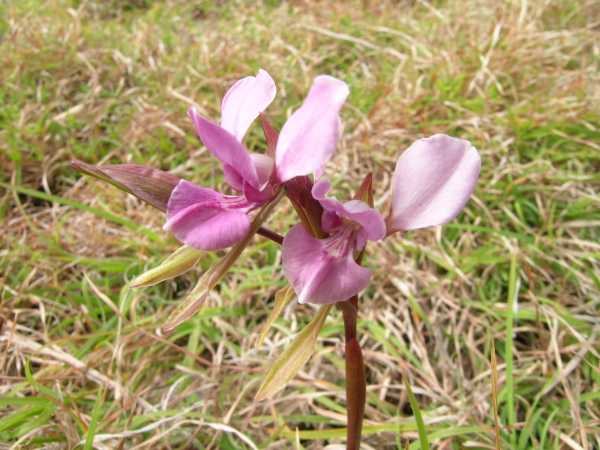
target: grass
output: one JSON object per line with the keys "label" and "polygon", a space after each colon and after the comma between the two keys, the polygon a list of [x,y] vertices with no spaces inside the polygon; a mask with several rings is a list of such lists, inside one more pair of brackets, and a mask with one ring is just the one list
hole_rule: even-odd
{"label": "grass", "polygon": [[[279,93],[267,114],[278,127],[301,101],[315,75],[328,72],[349,82],[352,94],[343,112],[344,136],[328,171],[340,196],[351,191],[370,170],[376,175],[376,206],[386,208],[390,173],[397,155],[416,138],[442,131],[471,140],[482,153],[483,171],[475,196],[459,219],[441,229],[412,232],[370,247],[366,263],[376,270],[371,287],[362,295],[359,327],[368,373],[364,449],[419,448],[419,432],[425,432],[432,449],[497,448],[493,392],[497,392],[501,448],[600,449],[600,263],[600,176],[600,90],[598,34],[600,11],[593,1],[566,0],[497,2],[490,0],[353,2],[340,0],[314,5],[308,2],[10,0],[0,5],[0,299],[0,441],[2,448],[316,448],[343,443],[344,410],[342,320],[332,311],[322,332],[318,351],[292,383],[271,401],[253,402],[267,362],[276,358],[316,311],[292,301],[260,347],[255,344],[279,289],[285,286],[276,245],[258,238],[212,295],[206,308],[167,339],[154,333],[216,256],[207,254],[196,271],[145,290],[125,290],[126,283],[173,252],[178,244],[161,230],[163,215],[111,187],[75,174],[67,161],[148,163],[209,186],[222,186],[219,164],[200,147],[185,113],[190,104],[217,118],[220,98],[233,80],[265,67],[277,81]],[[283,203],[269,225],[283,232],[294,222],[289,204]],[[423,418],[424,428],[414,421],[405,373]],[[262,149],[261,131],[255,126],[246,141],[254,149]],[[497,386],[492,386],[492,349],[496,349]]]}

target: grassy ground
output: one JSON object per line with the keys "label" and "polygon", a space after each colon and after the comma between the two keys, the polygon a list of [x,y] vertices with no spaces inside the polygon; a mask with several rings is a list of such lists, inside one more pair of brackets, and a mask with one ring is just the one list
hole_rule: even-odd
{"label": "grassy ground", "polygon": [[[369,380],[364,449],[418,448],[417,433],[403,380],[407,377],[421,407],[434,449],[495,448],[498,434],[501,448],[600,449],[600,200],[598,196],[600,149],[600,9],[594,0],[434,1],[237,2],[121,0],[10,0],[0,4],[0,296],[0,448],[223,448],[316,449],[343,442],[344,406],[342,325],[338,311],[330,314],[316,354],[288,388],[271,401],[253,402],[266,362],[279,354],[314,313],[314,309],[291,303],[261,348],[255,342],[277,290],[284,285],[277,246],[261,239],[246,252],[200,314],[167,339],[153,333],[215,255],[207,254],[198,270],[148,290],[127,290],[126,283],[175,249],[178,243],[161,231],[162,214],[111,187],[79,176],[68,167],[69,160],[149,163],[206,185],[223,185],[218,163],[201,148],[184,113],[191,103],[217,118],[220,98],[232,81],[264,66],[278,82],[279,94],[268,115],[278,127],[300,102],[315,75],[326,72],[348,81],[352,92],[343,114],[345,135],[328,170],[340,195],[352,189],[369,170],[375,172],[379,208],[386,206],[390,172],[396,157],[413,139],[440,131],[469,139],[481,150],[484,168],[475,197],[458,220],[442,229],[413,232],[371,247],[367,263],[377,270],[371,288],[362,296],[360,326]],[[293,222],[290,205],[284,204],[269,225],[284,232]],[[262,148],[258,127],[250,132],[249,145]]]}

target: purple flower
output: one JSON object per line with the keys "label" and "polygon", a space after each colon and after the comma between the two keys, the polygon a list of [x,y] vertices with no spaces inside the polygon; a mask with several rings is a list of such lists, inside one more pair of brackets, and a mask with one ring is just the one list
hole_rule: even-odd
{"label": "purple flower", "polygon": [[366,287],[372,273],[355,262],[356,254],[365,247],[367,240],[376,241],[384,238],[386,233],[384,220],[378,212],[360,200],[352,200],[342,203],[335,199],[324,197],[331,186],[327,181],[320,181],[313,186],[312,195],[324,207],[321,223],[322,229],[330,235],[324,239],[318,239],[307,232],[303,225],[299,224],[293,227],[283,241],[282,260],[285,274],[298,296],[299,301],[323,304],[335,303],[346,300]]}
{"label": "purple flower", "polygon": [[[386,226],[380,214],[361,201],[352,200],[343,204],[325,196],[330,184],[322,181],[313,186],[312,195],[323,207],[321,226],[329,236],[324,239],[318,239],[307,232],[303,225],[294,226],[284,238],[282,260],[285,274],[299,297],[299,301],[321,304],[335,303],[347,300],[358,293],[368,285],[371,273],[356,262],[357,252],[363,249],[367,240],[378,241],[386,236]],[[392,202],[390,214],[387,220],[387,234],[402,230],[410,230],[443,224],[453,219],[463,209],[474,189],[479,175],[480,165],[479,152],[467,141],[443,135],[436,135],[429,138],[416,141],[398,160],[392,180]]]}
{"label": "purple flower", "polygon": [[172,192],[167,209],[167,221],[164,228],[173,232],[178,239],[188,245],[205,250],[221,249],[230,246],[243,238],[250,229],[249,213],[272,199],[279,185],[295,177],[321,171],[334,152],[339,133],[339,112],[349,92],[346,83],[329,76],[316,77],[306,99],[301,107],[293,113],[281,130],[275,151],[275,161],[267,154],[249,153],[241,141],[251,124],[269,105],[275,97],[276,89],[274,82],[268,73],[261,69],[256,76],[246,77],[236,82],[224,96],[221,106],[221,123],[218,125],[200,115],[192,108],[189,113],[200,139],[210,152],[222,162],[225,180],[238,195],[225,195],[210,189],[200,187],[186,181],[181,181]]}

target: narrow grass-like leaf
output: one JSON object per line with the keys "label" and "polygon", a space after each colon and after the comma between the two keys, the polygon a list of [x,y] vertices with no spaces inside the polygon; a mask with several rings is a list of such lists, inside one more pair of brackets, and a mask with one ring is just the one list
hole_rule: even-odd
{"label": "narrow grass-like leaf", "polygon": [[528,414],[527,421],[526,419],[525,425],[522,429],[519,436],[518,445],[518,449],[526,450],[534,446],[534,442],[528,443],[533,433],[533,431],[539,423],[543,414],[545,413],[544,409],[536,409],[537,403],[534,403],[531,407],[530,411],[535,411],[532,413]]}
{"label": "narrow grass-like leaf", "polygon": [[94,438],[96,433],[96,429],[100,418],[101,412],[101,408],[104,401],[105,389],[102,387],[97,397],[92,411],[91,420],[88,429],[84,446],[84,450],[93,450]]}
{"label": "narrow grass-like leaf", "polygon": [[516,255],[513,251],[511,255],[509,277],[508,295],[507,302],[508,306],[506,322],[505,352],[506,378],[503,394],[506,404],[508,425],[510,432],[511,445],[514,449],[516,445],[516,431],[514,427],[516,423],[516,414],[514,402],[513,358],[513,328],[516,299],[518,292],[517,265]]}
{"label": "narrow grass-like leaf", "polygon": [[270,313],[266,321],[263,325],[259,336],[257,341],[257,345],[260,346],[262,345],[271,327],[277,318],[278,318],[285,307],[294,297],[294,289],[290,286],[280,289],[275,295],[275,301]]}
{"label": "narrow grass-like leaf", "polygon": [[554,423],[555,417],[559,411],[558,409],[554,409],[550,414],[545,422],[541,431],[540,434],[541,437],[539,447],[541,449],[543,449],[547,448],[545,445],[547,437],[549,436],[549,430],[553,423]]}
{"label": "narrow grass-like leaf", "polygon": [[415,396],[411,388],[407,377],[404,377],[404,383],[407,390],[408,399],[415,419],[416,424],[419,437],[419,441],[421,450],[428,450],[430,449],[425,426],[419,406]]}
{"label": "narrow grass-like leaf", "polygon": [[34,420],[36,416],[42,414],[50,408],[39,404],[33,404],[31,405],[25,406],[6,416],[0,419],[0,432],[11,431],[18,435],[17,429],[27,424],[30,420]]}
{"label": "narrow grass-like leaf", "polygon": [[296,374],[310,358],[314,352],[315,346],[319,333],[332,306],[333,305],[323,305],[317,314],[305,328],[298,334],[292,343],[276,360],[269,369],[266,374],[264,380],[257,393],[255,399],[259,401],[270,397],[283,388]]}
{"label": "narrow grass-like leaf", "polygon": [[[430,434],[430,438],[432,441],[436,441],[458,436],[487,433],[491,431],[489,427],[487,427],[472,425],[474,426],[457,426],[440,429],[435,431]],[[408,450],[416,450],[420,447],[420,442],[413,442],[408,448]]]}
{"label": "narrow grass-like leaf", "polygon": [[198,349],[203,327],[202,326],[203,319],[201,315],[197,314],[190,322],[191,328],[191,332],[189,336],[187,347],[187,353],[185,357],[182,365],[193,369],[196,363],[195,356],[199,353]]}
{"label": "narrow grass-like leaf", "polygon": [[195,266],[198,261],[202,256],[203,252],[194,248],[184,245],[179,248],[156,267],[145,272],[137,277],[131,282],[131,286],[137,288],[151,286],[183,274]]}
{"label": "narrow grass-like leaf", "polygon": [[498,375],[497,368],[496,351],[494,341],[492,336],[491,359],[491,369],[492,373],[491,382],[492,404],[494,417],[494,422],[495,442],[496,450],[501,450],[501,433],[500,422],[498,412]]}

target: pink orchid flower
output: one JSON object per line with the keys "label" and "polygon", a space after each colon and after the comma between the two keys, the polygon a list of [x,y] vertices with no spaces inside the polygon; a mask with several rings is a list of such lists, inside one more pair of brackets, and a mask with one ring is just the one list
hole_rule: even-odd
{"label": "pink orchid flower", "polygon": [[256,76],[248,76],[236,82],[224,96],[221,106],[221,121],[219,125],[203,117],[193,108],[188,111],[199,138],[209,151],[222,162],[225,180],[237,194],[228,195],[181,180],[172,192],[167,207],[167,221],[164,228],[173,232],[178,239],[189,246],[204,250],[212,250],[226,248],[241,240],[248,232],[250,227],[249,213],[272,199],[279,185],[295,177],[321,171],[324,165],[333,155],[339,135],[339,112],[349,93],[348,85],[337,79],[324,75],[316,77],[303,105],[291,115],[281,130],[275,151],[275,159],[268,155],[248,152],[242,141],[252,122],[270,105],[276,94],[275,83],[269,74],[261,69]]}
{"label": "pink orchid flower", "polygon": [[330,235],[324,239],[317,239],[307,232],[302,224],[295,225],[288,233],[283,241],[282,260],[285,274],[298,296],[299,303],[308,302],[322,304],[334,303],[346,300],[367,286],[371,275],[370,270],[360,266],[355,260],[356,253],[365,247],[367,240],[375,241],[383,239],[386,233],[384,219],[376,210],[359,200],[353,200],[343,203],[325,196],[331,187],[328,181],[319,181],[313,186],[312,195],[323,207],[321,223],[323,230]]}
{"label": "pink orchid flower", "polygon": [[[357,294],[367,286],[371,275],[370,271],[355,262],[356,253],[364,248],[367,240],[377,241],[386,237],[386,227],[380,213],[355,199],[345,203],[324,196],[330,186],[328,182],[320,181],[313,186],[312,195],[322,206],[324,211],[321,220],[322,229],[330,235],[324,239],[317,239],[306,231],[303,225],[295,225],[283,240],[282,261],[285,274],[293,287],[300,301],[321,304],[335,303],[347,300]],[[387,235],[403,230],[409,230],[440,225],[452,220],[465,206],[475,187],[480,171],[480,155],[468,141],[439,134],[415,142],[399,157],[392,180],[392,206],[387,222]]]}

